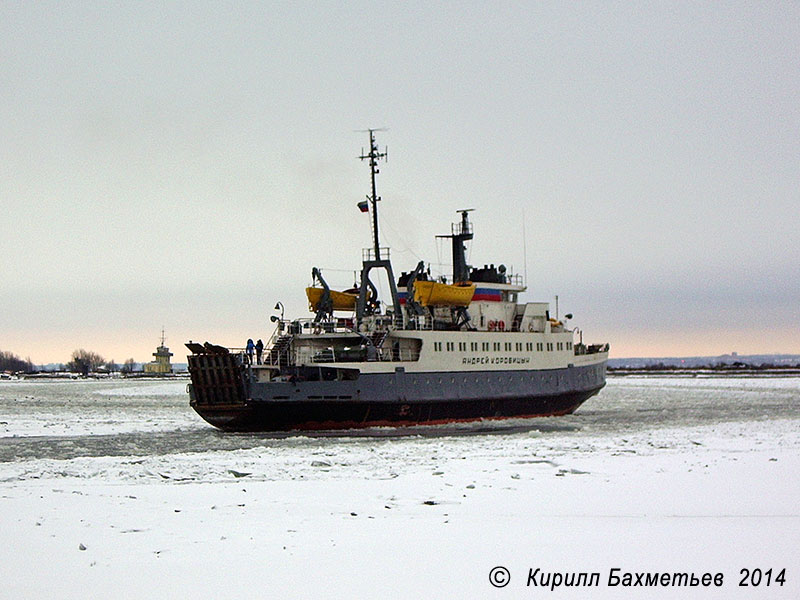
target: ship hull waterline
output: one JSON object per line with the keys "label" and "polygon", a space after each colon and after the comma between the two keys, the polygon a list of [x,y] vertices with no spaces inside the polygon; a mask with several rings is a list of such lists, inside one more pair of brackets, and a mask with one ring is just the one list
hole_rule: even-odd
{"label": "ship hull waterline", "polygon": [[208,423],[224,431],[237,432],[258,432],[342,430],[378,427],[405,427],[491,420],[569,415],[604,387],[604,383],[593,389],[545,395],[479,399],[459,399],[387,402],[383,401],[336,400],[247,400],[244,404],[208,406],[192,402],[192,408]]}

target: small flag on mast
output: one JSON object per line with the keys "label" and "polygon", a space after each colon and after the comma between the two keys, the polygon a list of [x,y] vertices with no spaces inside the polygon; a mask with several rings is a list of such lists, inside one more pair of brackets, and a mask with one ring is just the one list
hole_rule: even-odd
{"label": "small flag on mast", "polygon": [[361,212],[368,212],[369,208],[368,207],[368,201],[365,200],[360,202],[357,205]]}

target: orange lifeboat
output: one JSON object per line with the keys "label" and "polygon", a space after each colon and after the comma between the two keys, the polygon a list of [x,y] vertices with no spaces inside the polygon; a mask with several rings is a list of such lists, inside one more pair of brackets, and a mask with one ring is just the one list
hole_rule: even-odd
{"label": "orange lifeboat", "polygon": [[468,306],[471,302],[477,286],[471,282],[453,285],[430,281],[414,281],[415,301],[424,306]]}
{"label": "orange lifeboat", "polygon": [[[333,305],[333,310],[342,311],[354,311],[356,307],[358,296],[358,290],[349,290],[342,292],[330,290],[330,294]],[[312,312],[316,312],[319,308],[319,304],[323,294],[324,289],[320,287],[306,287],[306,293],[309,303],[309,307]]]}

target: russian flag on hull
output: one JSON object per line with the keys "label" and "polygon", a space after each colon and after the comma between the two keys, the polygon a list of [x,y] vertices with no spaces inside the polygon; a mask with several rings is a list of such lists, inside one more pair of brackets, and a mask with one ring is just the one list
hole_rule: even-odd
{"label": "russian flag on hull", "polygon": [[477,288],[473,296],[472,301],[502,301],[502,294],[500,290],[483,288]]}

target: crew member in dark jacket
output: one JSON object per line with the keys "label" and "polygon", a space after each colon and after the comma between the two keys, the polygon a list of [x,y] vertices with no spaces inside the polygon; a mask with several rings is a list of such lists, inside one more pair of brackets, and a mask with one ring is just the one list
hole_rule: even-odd
{"label": "crew member in dark jacket", "polygon": [[246,346],[246,352],[248,359],[248,364],[253,364],[253,355],[255,347],[254,343],[252,339],[248,339]]}

